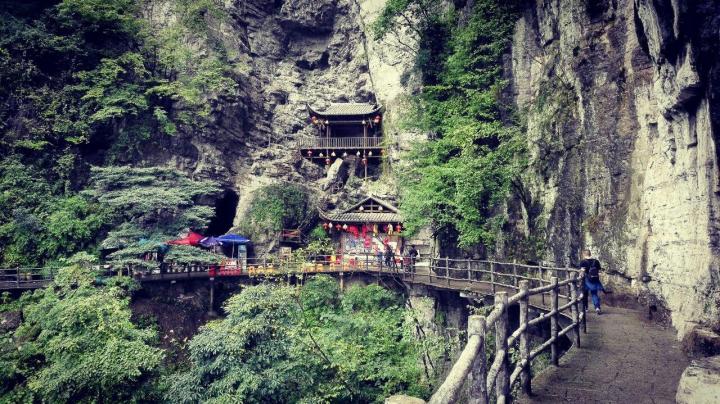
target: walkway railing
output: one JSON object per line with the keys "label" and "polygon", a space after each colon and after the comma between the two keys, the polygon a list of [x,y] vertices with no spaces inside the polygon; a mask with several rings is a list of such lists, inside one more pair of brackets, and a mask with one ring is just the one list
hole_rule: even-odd
{"label": "walkway railing", "polygon": [[332,137],[328,138],[318,137],[307,137],[298,140],[298,148],[303,149],[357,149],[378,148],[382,148],[382,137]]}
{"label": "walkway railing", "polygon": [[[458,399],[466,383],[469,382],[469,402],[489,403],[494,390],[496,402],[503,403],[510,401],[511,387],[518,381],[523,392],[527,394],[531,392],[531,367],[534,359],[549,348],[552,364],[557,366],[560,353],[560,338],[571,332],[576,346],[580,346],[580,327],[587,327],[580,282],[582,275],[579,271],[567,268],[557,268],[485,261],[439,259],[432,264],[436,277],[450,285],[461,280],[468,283],[483,283],[489,285],[495,296],[494,309],[486,316],[473,315],[468,318],[468,342],[445,380],[428,402],[432,404],[453,403]],[[550,320],[550,337],[532,350],[530,346],[530,328]],[[495,336],[494,361],[488,365],[484,347],[487,334],[494,330]],[[518,303],[520,310],[518,329],[509,330],[508,307]],[[541,307],[547,307],[548,311],[531,321],[528,316],[530,304]],[[514,368],[510,368],[509,348],[517,344],[519,356]],[[569,325],[561,329],[559,319],[561,315],[571,320]],[[510,297],[506,291],[494,291],[499,287],[518,291]],[[481,269],[477,267],[484,266],[488,269]],[[549,308],[546,302],[546,296],[549,301]],[[567,289],[567,294],[560,293]]]}

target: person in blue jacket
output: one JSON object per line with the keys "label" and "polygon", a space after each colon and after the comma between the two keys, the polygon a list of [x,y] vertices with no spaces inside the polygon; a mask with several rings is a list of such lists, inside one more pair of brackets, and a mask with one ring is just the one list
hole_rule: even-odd
{"label": "person in blue jacket", "polygon": [[605,289],[600,280],[599,271],[600,273],[601,267],[600,262],[596,259],[592,257],[591,251],[588,248],[583,251],[583,260],[581,261],[579,266],[585,270],[584,286],[584,292],[585,296],[589,292],[592,299],[593,305],[597,314],[601,314],[601,304],[599,294],[600,291],[605,292]]}

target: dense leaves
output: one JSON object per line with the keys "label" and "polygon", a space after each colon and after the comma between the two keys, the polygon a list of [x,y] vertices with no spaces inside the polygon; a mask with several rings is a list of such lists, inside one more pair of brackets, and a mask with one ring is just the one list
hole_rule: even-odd
{"label": "dense leaves", "polygon": [[[177,170],[159,167],[143,168],[121,167],[94,167],[92,171],[89,188],[82,193],[99,205],[107,208],[109,224],[107,236],[101,243],[102,249],[117,250],[109,256],[117,264],[156,265],[138,259],[142,254],[156,251],[161,243],[181,235],[191,229],[200,230],[207,225],[214,213],[213,209],[210,205],[213,196],[219,195],[220,190],[214,182],[206,180],[193,180]],[[196,248],[188,249],[174,247],[178,251],[170,251],[180,262],[217,262],[219,257]]]}
{"label": "dense leaves", "polygon": [[247,222],[243,223],[244,230],[248,233],[255,236],[268,233],[275,233],[284,228],[290,229],[303,227],[308,224],[312,216],[308,190],[301,186],[289,183],[278,183],[262,187],[255,192],[248,211]]}
{"label": "dense leaves", "polygon": [[[503,213],[499,207],[508,194],[511,182],[519,173],[523,165],[524,140],[501,100],[501,93],[507,84],[502,78],[502,56],[508,49],[516,15],[513,6],[494,0],[476,1],[467,15],[461,19],[458,12],[435,9],[416,13],[417,17],[429,19],[419,26],[426,29],[419,33],[418,67],[423,74],[424,87],[413,103],[413,109],[406,114],[406,126],[431,134],[432,141],[417,145],[407,158],[408,165],[401,174],[402,208],[407,229],[411,232],[430,224],[436,234],[465,246],[493,243],[503,219]],[[403,10],[424,10],[422,1],[389,2],[398,9],[389,14],[395,18],[377,23],[376,27],[381,34],[390,30],[382,30],[383,25],[401,24]],[[448,35],[437,35],[438,30],[446,31]]]}
{"label": "dense leaves", "polygon": [[[136,162],[150,149],[147,145],[163,143],[168,136],[204,130],[217,98],[235,96],[237,88],[235,77],[242,67],[229,61],[228,52],[207,26],[226,18],[219,0],[157,2],[153,0],[50,0],[0,2],[0,168],[0,201],[4,208],[0,215],[0,260],[3,265],[41,265],[92,247],[102,231],[99,227],[105,220],[106,205],[90,203],[86,197],[76,195],[88,184],[89,166]],[[144,8],[161,6],[175,17],[162,24],[141,17]],[[199,211],[195,222],[203,220],[205,212]]]}
{"label": "dense leaves", "polygon": [[96,276],[86,265],[72,265],[61,270],[54,286],[23,297],[23,324],[12,334],[0,336],[3,342],[0,352],[1,377],[0,401],[16,401],[69,402],[107,402],[134,401],[148,396],[150,375],[157,371],[162,359],[162,351],[151,346],[156,338],[154,331],[138,328],[130,321],[129,292],[133,285],[129,280],[98,288],[94,284]]}
{"label": "dense leaves", "polygon": [[341,296],[336,280],[322,276],[313,279],[300,289],[265,284],[248,288],[230,299],[225,306],[228,318],[208,324],[190,343],[192,368],[175,378],[167,398],[175,402],[244,402],[248,403],[325,402],[381,402],[389,395],[400,392],[423,396],[429,392],[429,385],[422,378],[419,343],[411,334],[407,319],[409,312],[403,308],[397,295],[378,286],[353,287]]}

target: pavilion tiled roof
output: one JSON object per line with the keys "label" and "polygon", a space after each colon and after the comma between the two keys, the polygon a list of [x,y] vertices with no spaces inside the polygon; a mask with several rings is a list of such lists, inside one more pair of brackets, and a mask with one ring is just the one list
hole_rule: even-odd
{"label": "pavilion tiled roof", "polygon": [[[322,219],[334,222],[369,223],[398,223],[402,222],[402,218],[398,212],[397,208],[390,203],[376,197],[367,197],[358,203],[347,209],[341,212],[335,213],[330,213],[322,211],[319,212]],[[363,211],[359,210],[361,206],[366,205],[369,201],[382,206],[386,211],[379,212],[377,211]]]}
{"label": "pavilion tiled roof", "polygon": [[333,103],[323,110],[319,110],[308,105],[307,107],[310,114],[328,117],[337,116],[353,116],[370,115],[379,112],[382,108],[379,104],[357,103]]}
{"label": "pavilion tiled roof", "polygon": [[362,213],[358,212],[346,213],[340,213],[332,214],[320,211],[320,215],[322,219],[334,222],[368,223],[397,223],[401,222],[401,218],[398,213],[378,212],[374,212]]}

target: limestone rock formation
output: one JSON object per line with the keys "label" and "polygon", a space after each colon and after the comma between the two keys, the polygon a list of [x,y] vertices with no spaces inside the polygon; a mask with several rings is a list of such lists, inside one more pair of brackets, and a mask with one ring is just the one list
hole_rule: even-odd
{"label": "limestone rock formation", "polygon": [[[577,262],[577,253],[583,244],[598,253],[607,270],[607,280],[616,290],[670,310],[673,323],[682,335],[696,322],[716,322],[718,311],[718,171],[715,141],[718,131],[717,78],[720,62],[717,50],[720,8],[712,1],[691,2],[631,0],[607,2],[571,0],[535,2],[517,23],[513,42],[512,73],[514,99],[519,109],[528,112],[528,132],[532,166],[523,181],[532,196],[515,215],[524,219],[527,228],[536,222],[545,225],[548,244],[547,260],[563,265]],[[540,213],[532,217],[531,202],[542,205]]]}
{"label": "limestone rock formation", "polygon": [[676,397],[677,404],[708,404],[720,402],[720,356],[714,357],[701,359],[692,361],[691,365],[686,368],[682,375],[680,380]]}

